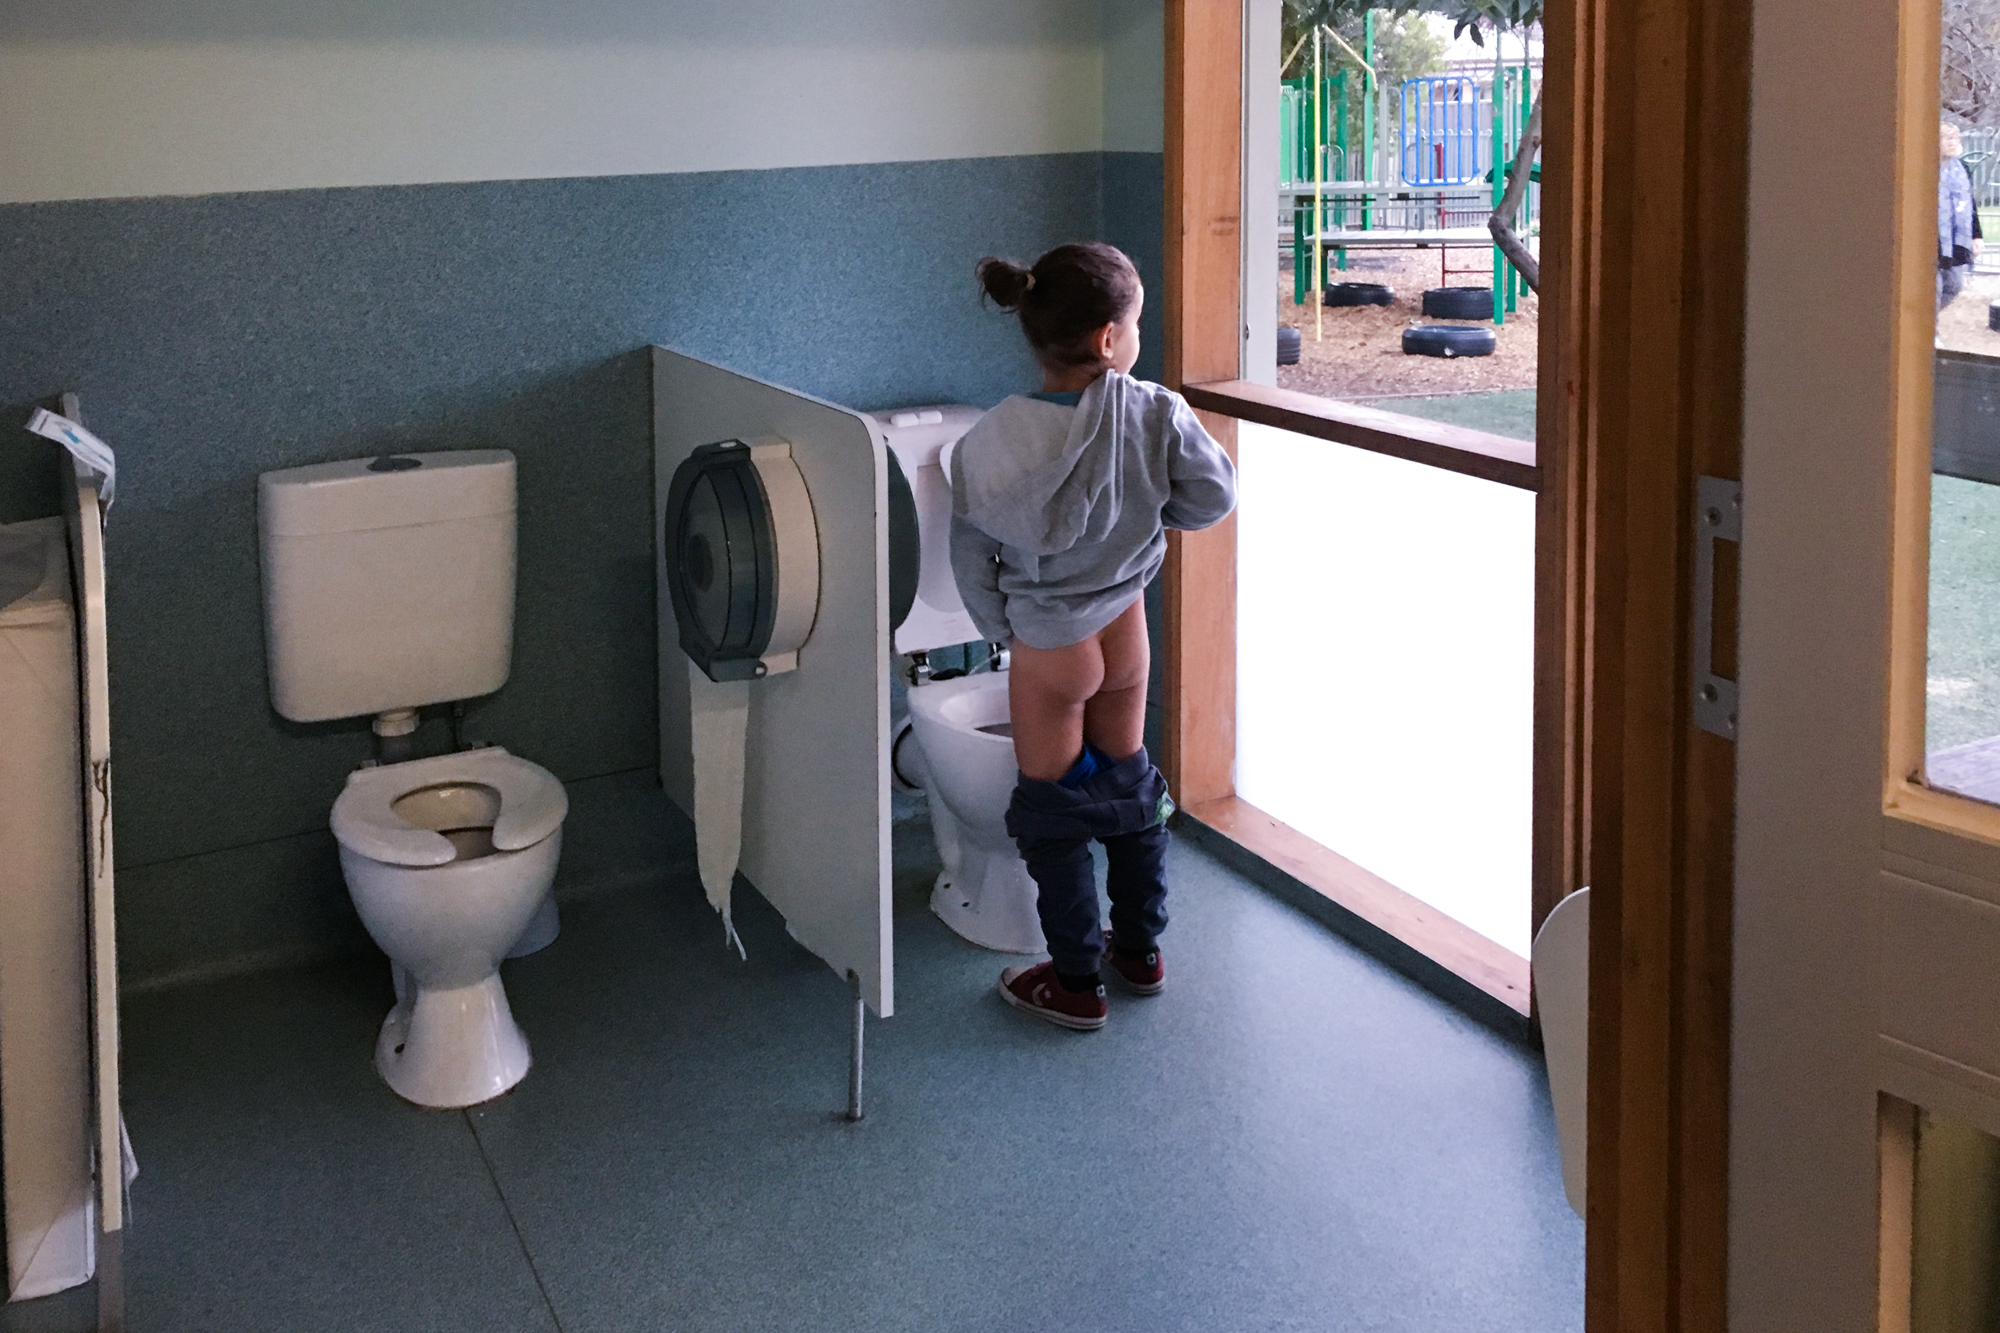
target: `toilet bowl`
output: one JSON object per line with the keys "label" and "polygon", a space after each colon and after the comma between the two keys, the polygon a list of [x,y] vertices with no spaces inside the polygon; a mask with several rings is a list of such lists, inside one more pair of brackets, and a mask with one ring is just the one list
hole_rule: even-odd
{"label": "toilet bowl", "polygon": [[365,768],[351,774],[330,818],[346,883],[363,924],[391,961],[397,999],[378,1037],[375,1061],[379,1073],[398,1095],[421,1106],[452,1109],[490,1100],[519,1082],[530,1066],[529,1046],[512,1016],[497,969],[549,901],[568,803],[561,783],[549,771],[494,746],[489,748]]}
{"label": "toilet bowl", "polygon": [[1007,674],[988,672],[917,685],[908,694],[912,731],[922,757],[913,776],[929,793],[930,816],[943,868],[933,890],[931,909],[959,935],[982,947],[1006,953],[1038,954],[1046,948],[1036,908],[1037,890],[1004,823],[1018,774],[1009,721]]}

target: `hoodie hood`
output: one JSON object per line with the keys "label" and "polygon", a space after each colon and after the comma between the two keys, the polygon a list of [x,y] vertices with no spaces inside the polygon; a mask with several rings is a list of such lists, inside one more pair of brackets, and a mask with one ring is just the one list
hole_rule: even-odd
{"label": "hoodie hood", "polygon": [[1107,372],[1086,389],[1074,408],[1025,396],[1008,397],[965,434],[946,465],[952,482],[951,555],[953,575],[965,607],[986,639],[1049,649],[1071,644],[1102,629],[1139,597],[1164,562],[1167,529],[1199,530],[1223,519],[1235,505],[1235,468],[1182,397],[1158,385]]}
{"label": "hoodie hood", "polygon": [[[1009,439],[1010,449],[960,448],[956,455],[964,474],[963,515],[984,532],[1029,557],[1044,557],[1067,551],[1080,543],[1105,540],[1123,512],[1126,450],[1121,447],[1153,397],[1128,375],[1109,370],[1085,389],[1077,406],[1069,412],[1065,434],[1050,429],[1063,409],[1030,399],[1010,398],[979,423],[992,423],[990,444]],[[1040,451],[1020,448],[1024,438],[1035,438],[1045,446]]]}

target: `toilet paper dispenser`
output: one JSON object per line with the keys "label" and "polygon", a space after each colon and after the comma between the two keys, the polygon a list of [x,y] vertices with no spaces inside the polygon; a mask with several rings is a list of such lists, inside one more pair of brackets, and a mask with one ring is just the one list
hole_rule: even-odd
{"label": "toilet paper dispenser", "polygon": [[[675,469],[664,514],[661,550],[673,554],[664,566],[682,648],[712,681],[751,680],[796,669],[797,657],[817,618],[820,554],[810,495],[786,441],[767,436],[753,443],[731,440],[699,447]],[[918,581],[918,523],[910,484],[892,451],[887,458],[890,630],[900,629],[915,603]]]}
{"label": "toilet paper dispenser", "polygon": [[747,681],[796,670],[798,651],[810,636],[818,611],[820,583],[819,546],[811,499],[788,442],[773,436],[751,441],[729,440],[696,448],[675,470],[663,514],[662,551],[671,555],[663,564],[683,650],[713,682]]}

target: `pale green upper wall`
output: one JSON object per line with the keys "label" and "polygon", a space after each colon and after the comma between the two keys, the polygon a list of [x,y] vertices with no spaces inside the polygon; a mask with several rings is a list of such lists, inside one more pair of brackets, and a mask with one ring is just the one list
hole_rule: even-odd
{"label": "pale green upper wall", "polygon": [[1163,148],[1164,60],[1164,9],[1162,0],[1103,0],[1104,22],[1103,87],[1104,91],[1103,146],[1107,151],[1161,152]]}
{"label": "pale green upper wall", "polygon": [[754,0],[728,4],[678,0],[589,0],[560,6],[480,0],[352,0],[278,5],[266,0],[74,0],[0,18],[0,202],[338,186],[675,172],[1160,147],[1161,7],[1157,0]]}

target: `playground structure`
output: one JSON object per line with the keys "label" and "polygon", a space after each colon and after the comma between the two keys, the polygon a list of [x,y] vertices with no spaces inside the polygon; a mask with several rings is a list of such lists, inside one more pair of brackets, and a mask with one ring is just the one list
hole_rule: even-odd
{"label": "playground structure", "polygon": [[[1975,203],[1987,235],[2000,240],[2000,180],[2000,129],[1985,127],[1962,130],[1963,160],[1972,179]],[[1982,271],[2000,270],[2000,250],[1990,246],[1975,267]]]}
{"label": "playground structure", "polygon": [[[1376,13],[1367,13],[1361,51],[1336,38],[1360,66],[1329,71],[1322,29],[1313,31],[1310,73],[1280,84],[1280,243],[1293,258],[1295,302],[1302,304],[1328,282],[1330,269],[1345,269],[1351,249],[1393,248],[1438,249],[1442,286],[1455,275],[1488,274],[1485,268],[1453,269],[1451,251],[1490,249],[1495,324],[1517,309],[1525,284],[1492,239],[1486,222],[1500,201],[1533,104],[1536,71],[1525,53],[1518,65],[1499,63],[1482,77],[1462,72],[1404,80],[1394,118],[1388,89],[1376,73]],[[1539,166],[1535,167],[1516,229],[1532,236],[1539,213]]]}

